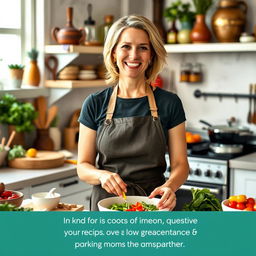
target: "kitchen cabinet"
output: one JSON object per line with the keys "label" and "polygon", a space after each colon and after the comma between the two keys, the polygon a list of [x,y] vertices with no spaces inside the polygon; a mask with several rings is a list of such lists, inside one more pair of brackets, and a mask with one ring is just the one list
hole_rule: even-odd
{"label": "kitchen cabinet", "polygon": [[230,160],[230,194],[234,195],[243,194],[250,197],[256,197],[256,153],[252,153],[247,155]]}

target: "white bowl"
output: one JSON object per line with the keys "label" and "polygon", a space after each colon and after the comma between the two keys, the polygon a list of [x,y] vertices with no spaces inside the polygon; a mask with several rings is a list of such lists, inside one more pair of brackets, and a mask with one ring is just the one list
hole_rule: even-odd
{"label": "white bowl", "polygon": [[53,197],[46,198],[48,192],[42,192],[38,193],[32,194],[32,200],[34,208],[34,210],[47,210],[49,211],[57,207],[57,206],[60,201],[60,194],[56,193],[53,193]]}
{"label": "white bowl", "polygon": [[223,212],[224,211],[232,211],[239,212],[240,210],[240,212],[244,210],[241,210],[229,207],[228,204],[229,204],[229,200],[227,199],[225,200],[223,200],[221,204]]}
{"label": "white bowl", "polygon": [[[123,198],[119,197],[111,197],[100,200],[98,203],[98,207],[100,211],[115,211],[117,210],[112,210],[108,208],[113,204],[117,204],[115,203],[121,204],[125,202]],[[160,199],[156,198],[149,199],[148,197],[144,196],[127,196],[126,199],[127,202],[132,204],[136,204],[138,202],[144,202],[148,204],[152,204],[156,206],[157,206]],[[169,211],[169,209],[162,209],[158,211]]]}

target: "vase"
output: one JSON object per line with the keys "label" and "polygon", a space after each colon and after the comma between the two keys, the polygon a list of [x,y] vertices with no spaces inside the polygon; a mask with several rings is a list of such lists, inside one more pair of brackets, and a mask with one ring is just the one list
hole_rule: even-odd
{"label": "vase", "polygon": [[59,150],[61,149],[61,132],[59,128],[57,127],[50,127],[49,130],[49,135],[53,142],[54,146],[54,150],[58,151]]}
{"label": "vase", "polygon": [[25,146],[25,136],[24,132],[17,132],[17,131],[14,125],[8,125],[8,132],[9,138],[13,131],[15,131],[16,132],[13,140],[11,144],[11,146],[16,145],[20,145]]}
{"label": "vase", "polygon": [[40,72],[38,67],[37,62],[36,60],[31,60],[28,66],[28,67],[25,68],[24,76],[23,80],[23,84],[28,85],[35,86],[39,86],[40,82]]}
{"label": "vase", "polygon": [[178,31],[176,25],[176,20],[173,20],[171,24],[171,26],[169,30],[167,32],[167,44],[176,44],[177,42],[177,37]]}
{"label": "vase", "polygon": [[9,69],[10,75],[10,87],[16,89],[21,87],[23,76],[24,70],[22,69]]}
{"label": "vase", "polygon": [[205,22],[205,15],[199,14],[197,15],[196,16],[196,20],[190,35],[190,38],[193,43],[205,43],[210,42],[211,38],[211,33]]}
{"label": "vase", "polygon": [[191,43],[190,35],[192,28],[192,24],[190,22],[186,21],[182,22],[181,23],[181,28],[178,33],[177,39],[178,43],[182,44]]}
{"label": "vase", "polygon": [[244,30],[246,22],[247,5],[244,1],[228,0],[220,0],[217,9],[212,17],[212,26],[213,32],[216,38],[220,42],[238,42],[241,34]]}
{"label": "vase", "polygon": [[37,129],[36,131],[37,133],[36,138],[34,142],[34,147],[38,150],[47,150],[51,151],[54,150],[54,144],[52,139],[50,138],[49,133],[49,129]]}

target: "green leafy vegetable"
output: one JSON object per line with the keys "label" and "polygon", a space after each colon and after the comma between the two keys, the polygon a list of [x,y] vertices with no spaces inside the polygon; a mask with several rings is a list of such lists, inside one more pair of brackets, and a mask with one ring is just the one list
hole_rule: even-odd
{"label": "green leafy vegetable", "polygon": [[26,151],[21,145],[14,145],[12,149],[8,152],[8,160],[12,160],[16,158],[23,157],[25,157]]}
{"label": "green leafy vegetable", "polygon": [[32,211],[32,208],[17,207],[14,205],[6,203],[2,204],[0,204],[0,211]]}
{"label": "green leafy vegetable", "polygon": [[215,195],[211,193],[209,189],[201,189],[203,190],[197,189],[192,189],[194,188],[191,189],[192,195],[192,201],[189,203],[184,205],[182,210],[185,211],[222,211],[222,208],[219,199],[217,199]]}
{"label": "green leafy vegetable", "polygon": [[125,202],[126,203],[119,204],[117,203],[110,206],[111,211],[112,210],[121,211],[157,211],[158,209],[155,205],[151,204],[148,204],[144,202],[133,204]]}

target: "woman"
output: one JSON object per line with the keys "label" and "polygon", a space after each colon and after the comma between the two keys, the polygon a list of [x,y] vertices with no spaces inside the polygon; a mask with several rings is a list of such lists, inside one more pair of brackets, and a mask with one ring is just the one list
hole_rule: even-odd
{"label": "woman", "polygon": [[[79,119],[80,127],[78,150],[78,174],[81,180],[93,185],[91,200],[91,211],[98,211],[97,203],[100,199],[116,195],[121,196],[124,191],[128,195],[147,195],[151,198],[161,196],[158,207],[172,210],[176,204],[175,191],[184,183],[188,174],[188,165],[186,153],[185,132],[185,115],[180,100],[176,95],[158,88],[153,88],[149,85],[155,80],[165,63],[166,52],[156,27],[145,17],[132,15],[124,17],[115,22],[109,31],[105,42],[103,55],[108,75],[107,83],[116,85],[91,95],[85,100]],[[169,178],[166,182],[163,174],[166,169],[165,155],[167,146],[171,161],[171,172]]]}

